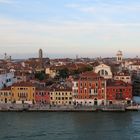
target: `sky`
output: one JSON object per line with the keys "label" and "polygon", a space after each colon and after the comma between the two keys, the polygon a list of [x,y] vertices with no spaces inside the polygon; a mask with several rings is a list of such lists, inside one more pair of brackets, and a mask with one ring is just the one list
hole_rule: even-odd
{"label": "sky", "polygon": [[115,56],[118,50],[122,50],[126,57],[131,57],[140,56],[140,0],[0,0],[0,58],[3,57],[5,52],[15,58],[33,57],[38,55],[38,49],[43,48],[44,56],[53,57],[74,57],[77,55],[80,57],[96,57],[100,56],[104,57],[111,56]]}

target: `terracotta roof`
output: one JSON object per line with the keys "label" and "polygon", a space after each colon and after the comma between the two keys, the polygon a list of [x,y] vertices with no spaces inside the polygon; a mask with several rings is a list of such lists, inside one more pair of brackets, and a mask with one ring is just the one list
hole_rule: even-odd
{"label": "terracotta roof", "polygon": [[13,87],[35,87],[34,84],[33,84],[29,82],[18,82],[20,83],[16,83],[11,86]]}
{"label": "terracotta roof", "polygon": [[120,73],[115,73],[114,76],[130,76],[130,73],[128,72],[118,72]]}
{"label": "terracotta roof", "polygon": [[81,74],[80,75],[80,80],[86,80],[89,79],[87,80],[100,79],[105,79],[98,74],[92,71],[89,71]]}
{"label": "terracotta roof", "polygon": [[131,84],[123,82],[124,81],[114,80],[107,80],[107,87],[118,86],[123,86],[128,87],[126,86],[131,86]]}
{"label": "terracotta roof", "polygon": [[5,90],[3,91],[10,90],[11,90],[11,86],[7,86],[9,87],[2,88],[0,91],[2,91]]}

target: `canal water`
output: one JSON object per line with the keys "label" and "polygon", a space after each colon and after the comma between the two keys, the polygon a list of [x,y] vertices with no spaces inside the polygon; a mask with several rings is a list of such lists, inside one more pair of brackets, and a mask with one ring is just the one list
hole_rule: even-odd
{"label": "canal water", "polygon": [[55,112],[44,112],[40,113],[38,112],[34,113],[29,112],[9,113],[5,113],[0,113],[0,140],[103,140],[140,140],[140,112],[131,112],[113,113],[97,112],[82,113]]}

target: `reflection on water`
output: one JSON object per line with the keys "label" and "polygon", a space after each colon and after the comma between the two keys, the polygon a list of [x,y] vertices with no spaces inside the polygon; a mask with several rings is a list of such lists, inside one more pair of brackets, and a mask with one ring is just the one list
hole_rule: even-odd
{"label": "reflection on water", "polygon": [[91,113],[28,113],[22,112],[24,113],[0,113],[0,140],[53,140],[57,139],[64,140],[68,139],[69,140],[86,140],[90,139],[97,140],[101,139],[108,140],[108,139],[119,140],[140,139],[140,112],[136,112],[116,113],[95,113],[97,112]]}

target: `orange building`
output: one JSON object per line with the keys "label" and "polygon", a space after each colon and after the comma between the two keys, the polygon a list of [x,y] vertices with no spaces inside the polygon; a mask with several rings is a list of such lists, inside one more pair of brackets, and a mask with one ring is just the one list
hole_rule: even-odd
{"label": "orange building", "polygon": [[19,104],[24,103],[32,104],[35,103],[35,90],[36,90],[35,86],[31,83],[25,82],[20,82],[22,83],[17,83],[13,85],[12,85],[11,89],[12,97],[12,101]]}
{"label": "orange building", "polygon": [[96,105],[105,104],[106,102],[106,80],[102,77],[101,77],[97,74],[93,72],[88,72],[81,74],[79,78],[78,79],[73,81],[73,100],[74,104],[86,105],[90,106],[91,105]]}
{"label": "orange building", "polygon": [[126,104],[130,104],[132,100],[132,85],[128,83],[126,83],[122,81],[109,80],[108,82],[107,80],[107,104],[119,104],[123,103]]}
{"label": "orange building", "polygon": [[0,103],[12,103],[12,98],[11,87],[7,87],[0,90]]}

